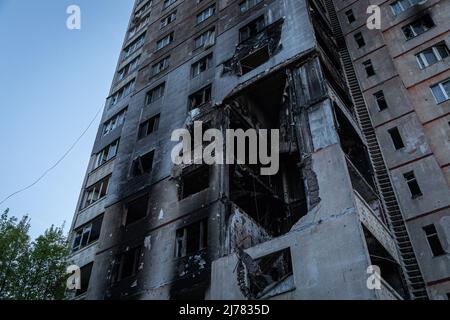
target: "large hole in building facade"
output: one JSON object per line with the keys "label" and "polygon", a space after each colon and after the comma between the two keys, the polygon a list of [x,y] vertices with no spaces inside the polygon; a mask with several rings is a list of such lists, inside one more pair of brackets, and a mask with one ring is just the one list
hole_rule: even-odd
{"label": "large hole in building facade", "polygon": [[[272,176],[259,175],[261,164],[248,164],[250,138],[246,140],[246,155],[245,164],[237,164],[230,166],[230,200],[239,208],[241,212],[249,216],[271,236],[278,236],[289,232],[292,227],[302,216],[306,215],[308,210],[301,168],[299,168],[300,156],[297,149],[293,131],[289,121],[290,104],[286,95],[286,76],[280,73],[275,76],[262,81],[245,91],[242,95],[234,100],[238,102],[231,105],[230,120],[230,129],[241,129],[245,131],[249,129],[275,129],[280,130],[280,168],[277,174]],[[236,159],[238,150],[234,150]],[[269,146],[272,141],[268,141]]]}

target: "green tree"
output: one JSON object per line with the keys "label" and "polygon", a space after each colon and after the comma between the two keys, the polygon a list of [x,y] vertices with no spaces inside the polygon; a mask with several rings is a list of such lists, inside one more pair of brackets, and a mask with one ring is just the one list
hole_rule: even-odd
{"label": "green tree", "polygon": [[8,209],[2,215],[0,221],[0,299],[29,300],[55,300],[64,299],[65,289],[65,273],[67,250],[67,240],[63,231],[63,226],[59,227],[52,226],[34,241],[31,241],[28,234],[30,226],[30,219],[26,216],[19,220],[14,217],[8,217]]}

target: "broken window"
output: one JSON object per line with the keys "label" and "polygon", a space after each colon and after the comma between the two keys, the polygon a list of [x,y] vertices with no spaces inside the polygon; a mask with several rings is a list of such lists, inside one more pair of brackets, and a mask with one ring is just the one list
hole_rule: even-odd
{"label": "broken window", "polygon": [[92,221],[82,227],[81,227],[74,231],[74,239],[72,247],[72,251],[75,252],[91,244],[99,239],[101,227],[103,219],[103,214]]}
{"label": "broken window", "polygon": [[139,127],[138,140],[142,139],[153,133],[157,130],[158,130],[159,124],[160,115],[159,114],[142,123]]}
{"label": "broken window", "polygon": [[379,112],[380,111],[382,111],[388,108],[388,104],[387,103],[384,94],[382,90],[378,91],[373,94],[376,100]]}
{"label": "broken window", "polygon": [[142,219],[147,216],[148,207],[148,203],[149,199],[148,195],[139,198],[128,203],[126,213],[126,223],[124,224],[128,225],[141,219]]}
{"label": "broken window", "polygon": [[121,111],[109,119],[109,120],[104,123],[103,128],[103,133],[102,131],[103,136],[107,135],[108,134],[118,127],[120,127],[124,122],[127,109],[126,108]]}
{"label": "broken window", "polygon": [[81,209],[84,209],[89,206],[93,204],[101,199],[106,196],[108,188],[110,177],[111,176],[108,176],[99,181],[93,185],[87,188],[84,194],[83,200],[82,202]]}
{"label": "broken window", "polygon": [[194,63],[191,68],[191,74],[192,78],[194,78],[207,70],[212,67],[212,54],[210,54],[205,57]]}
{"label": "broken window", "polygon": [[393,128],[388,130],[388,132],[390,135],[395,149],[397,150],[401,149],[405,147],[404,143],[398,128],[396,127]]}
{"label": "broken window", "polygon": [[262,2],[262,0],[246,0],[244,1],[243,1],[239,4],[240,8],[240,12],[243,13],[247,12],[250,9],[258,4]]}
{"label": "broken window", "polygon": [[175,11],[171,13],[163,19],[161,20],[160,25],[160,29],[162,29],[168,25],[176,20],[176,11]]}
{"label": "broken window", "polygon": [[80,287],[82,287],[78,290],[76,290],[76,296],[79,296],[87,292],[89,285],[91,274],[92,272],[93,262],[90,263],[80,268]]}
{"label": "broken window", "polygon": [[411,196],[413,199],[419,197],[423,195],[419,185],[416,179],[415,175],[413,171],[411,171],[404,174],[404,178],[407,183],[408,186],[411,194]]}
{"label": "broken window", "polygon": [[350,24],[356,21],[354,14],[352,9],[345,11],[346,18],[347,16],[348,23],[350,23]]}
{"label": "broken window", "polygon": [[441,61],[449,56],[449,50],[445,42],[441,42],[423,51],[416,55],[416,58],[419,65],[421,69],[423,69],[439,61]]}
{"label": "broken window", "polygon": [[203,47],[205,49],[209,48],[215,44],[215,30],[216,29],[212,28],[194,39],[194,49],[198,49]]}
{"label": "broken window", "polygon": [[156,51],[158,51],[169,45],[169,44],[173,42],[174,38],[174,32],[172,32],[166,36],[158,41],[157,40],[156,47]]}
{"label": "broken window", "polygon": [[115,105],[122,99],[129,95],[134,89],[135,84],[135,80],[133,79],[118,90],[108,98],[108,107],[111,107]]}
{"label": "broken window", "polygon": [[[282,250],[255,260],[254,260],[246,253],[241,250],[237,252],[241,262],[238,265],[238,280],[240,284],[240,287],[246,297],[256,299],[262,299],[280,294],[296,288],[292,281],[288,284],[288,278],[292,278],[293,270],[290,248]],[[245,265],[248,281],[242,280],[242,266]],[[282,283],[286,283],[285,288],[276,288]]]}
{"label": "broken window", "polygon": [[450,78],[432,86],[431,88],[433,95],[435,98],[437,103],[441,103],[450,99]]}
{"label": "broken window", "polygon": [[141,176],[145,174],[150,174],[152,170],[153,164],[154,155],[154,151],[152,151],[148,153],[141,156],[140,156],[133,161],[132,170],[132,175],[135,177]]}
{"label": "broken window", "polygon": [[364,46],[366,45],[364,44],[366,44],[363,36],[361,32],[359,32],[354,35],[354,38],[358,46],[358,48],[360,48]]}
{"label": "broken window", "polygon": [[158,100],[164,96],[165,88],[165,82],[164,82],[152,89],[147,93],[146,99],[146,103],[147,105],[152,103]]}
{"label": "broken window", "polygon": [[204,165],[197,169],[192,172],[186,174],[182,177],[181,192],[181,199],[184,199],[190,196],[198,193],[208,188],[209,188],[210,176],[209,170],[209,166]]}
{"label": "broken window", "polygon": [[265,28],[265,16],[261,16],[251,22],[250,23],[239,30],[239,38],[240,42],[242,42],[257,35],[259,33]]}
{"label": "broken window", "polygon": [[119,82],[126,78],[129,75],[138,67],[141,56],[140,55],[135,58],[129,63],[121,69],[119,70],[117,75],[116,82]]}
{"label": "broken window", "polygon": [[196,92],[189,97],[189,111],[198,108],[207,103],[211,102],[212,96],[211,97],[212,91],[212,87],[213,86],[209,85],[208,86]]}
{"label": "broken window", "polygon": [[434,224],[433,224],[423,227],[424,232],[425,232],[428,243],[432,252],[433,256],[440,256],[445,254],[445,252],[443,248],[437,232],[436,228]]}
{"label": "broken window", "polygon": [[370,59],[363,62],[363,65],[365,69],[367,77],[371,77],[371,76],[375,75],[375,71],[371,61]]}
{"label": "broken window", "polygon": [[215,4],[214,4],[198,14],[197,13],[196,20],[197,24],[199,24],[204,21],[206,20],[215,14]]}
{"label": "broken window", "polygon": [[420,18],[409,24],[403,27],[402,30],[407,40],[411,39],[427,31],[433,27],[435,26],[435,25],[428,13]]}
{"label": "broken window", "polygon": [[116,257],[116,262],[115,269],[113,275],[113,283],[121,282],[119,281],[136,275],[139,269],[139,265],[142,251],[142,247],[139,246],[124,252]]}
{"label": "broken window", "polygon": [[177,230],[176,235],[176,257],[180,258],[192,255],[203,249],[207,248],[207,218],[198,222]]}
{"label": "broken window", "polygon": [[106,147],[98,153],[97,152],[94,168],[95,169],[114,158],[117,154],[119,143],[119,139],[118,139]]}
{"label": "broken window", "polygon": [[166,56],[158,62],[152,66],[152,75],[154,76],[160,73],[169,67],[170,63],[170,56]]}
{"label": "broken window", "polygon": [[270,58],[269,48],[267,44],[252,53],[246,57],[240,60],[241,70],[241,74],[245,74],[255,69],[269,60]]}

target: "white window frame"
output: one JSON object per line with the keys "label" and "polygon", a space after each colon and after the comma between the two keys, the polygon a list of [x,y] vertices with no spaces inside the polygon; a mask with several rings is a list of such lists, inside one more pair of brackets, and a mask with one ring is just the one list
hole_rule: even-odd
{"label": "white window frame", "polygon": [[[416,58],[420,68],[423,69],[438,62],[443,60],[449,56],[448,54],[447,57],[442,57],[437,47],[440,45],[444,45],[445,49],[450,53],[448,48],[445,43],[439,43],[435,45],[422,51],[416,55]],[[427,61],[426,56],[424,53],[431,49],[437,61],[431,64]]]}
{"label": "white window frame", "polygon": [[[450,82],[450,78],[449,78],[445,80],[435,85],[434,85],[430,88],[435,99],[438,104],[442,103],[446,101],[450,100],[450,92],[447,92],[444,87],[444,84],[448,82]],[[436,88],[434,87],[438,87],[445,98],[445,100],[441,101],[439,101],[434,93],[433,88]]]}

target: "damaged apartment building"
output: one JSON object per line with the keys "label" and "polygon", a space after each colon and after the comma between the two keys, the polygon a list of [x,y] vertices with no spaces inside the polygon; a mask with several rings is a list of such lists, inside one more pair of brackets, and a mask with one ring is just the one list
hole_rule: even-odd
{"label": "damaged apartment building", "polygon": [[[341,26],[349,1],[310,0],[136,0],[110,94],[107,101],[71,230],[71,261],[81,268],[81,289],[67,293],[74,299],[197,299],[436,299],[445,297],[450,288],[434,290],[427,279],[436,267],[448,273],[438,280],[450,277],[448,246],[445,241],[449,212],[440,213],[442,227],[426,219],[424,239],[433,245],[440,245],[440,266],[432,267],[422,250],[419,227],[409,222],[410,208],[402,200],[402,182],[389,161],[391,155],[383,146],[385,134],[372,125],[371,102],[365,91],[365,80],[360,80],[352,46],[346,43],[349,26]],[[178,129],[193,131],[196,121],[202,121],[204,129],[215,128],[225,134],[227,129],[275,129],[280,131],[279,170],[276,175],[260,175],[262,164],[239,160],[234,164],[203,164],[175,165],[170,155],[177,142],[171,141],[172,132]],[[449,201],[448,181],[441,170],[436,201],[443,206]],[[380,285],[375,290],[366,284],[373,273],[373,265],[380,269]],[[362,8],[368,1],[352,1]],[[415,178],[406,182],[413,190]]]}

